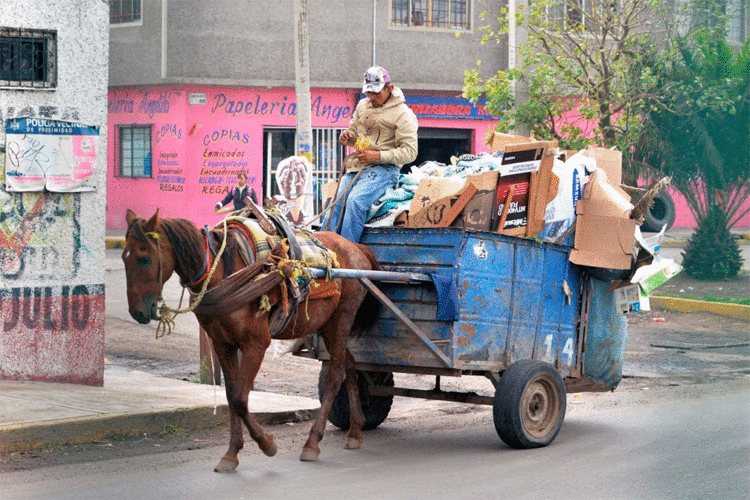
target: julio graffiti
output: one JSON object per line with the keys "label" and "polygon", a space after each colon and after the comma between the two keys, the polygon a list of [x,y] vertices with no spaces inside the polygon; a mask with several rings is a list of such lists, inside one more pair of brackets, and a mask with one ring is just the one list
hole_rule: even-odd
{"label": "julio graffiti", "polygon": [[27,280],[51,278],[68,279],[76,275],[79,267],[80,229],[79,221],[80,199],[77,195],[50,193],[10,193],[0,190],[0,275],[7,280]]}
{"label": "julio graffiti", "polygon": [[104,285],[78,285],[73,287],[69,286],[55,287],[48,286],[42,287],[20,287],[8,289],[0,289],[0,314],[4,331],[10,331],[21,326],[33,330],[65,331],[71,329],[82,331],[88,326],[92,312],[92,296],[104,295]]}

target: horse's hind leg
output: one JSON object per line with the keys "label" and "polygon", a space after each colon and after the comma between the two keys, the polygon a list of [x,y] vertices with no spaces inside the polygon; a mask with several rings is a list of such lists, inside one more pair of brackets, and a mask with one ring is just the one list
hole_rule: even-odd
{"label": "horse's hind leg", "polygon": [[360,395],[359,395],[354,358],[348,349],[346,351],[345,365],[346,375],[345,382],[348,395],[349,405],[349,409],[350,427],[347,434],[347,438],[344,447],[346,449],[357,449],[361,447],[363,441],[362,430],[365,423],[365,417],[362,410]]}

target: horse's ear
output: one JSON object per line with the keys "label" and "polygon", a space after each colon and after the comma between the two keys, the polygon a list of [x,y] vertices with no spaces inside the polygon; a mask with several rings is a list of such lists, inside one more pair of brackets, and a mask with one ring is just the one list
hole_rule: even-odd
{"label": "horse's ear", "polygon": [[145,229],[144,227],[146,233],[154,232],[158,232],[159,224],[160,224],[159,209],[157,209],[155,213],[149,220],[146,224]]}
{"label": "horse's ear", "polygon": [[133,221],[137,219],[137,215],[131,210],[127,208],[126,215],[126,221],[129,227],[131,225]]}

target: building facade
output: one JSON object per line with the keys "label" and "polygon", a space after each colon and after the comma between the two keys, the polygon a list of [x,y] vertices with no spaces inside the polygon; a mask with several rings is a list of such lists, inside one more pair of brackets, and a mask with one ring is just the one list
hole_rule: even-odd
{"label": "building facade", "polygon": [[108,34],[108,4],[100,0],[80,0],[64,2],[49,0],[18,0],[0,9],[0,379],[24,379],[102,385],[104,368],[104,251],[106,170]]}
{"label": "building facade", "polygon": [[[249,184],[261,198],[281,192],[275,180],[275,170],[280,160],[295,154],[296,96],[295,91],[293,1],[289,0],[274,3],[255,0],[239,3],[224,0],[210,3],[185,0],[110,1],[110,70],[107,228],[123,229],[126,208],[146,217],[159,208],[163,216],[184,216],[202,225],[219,221],[212,208],[231,188],[239,171],[247,172]],[[320,206],[322,185],[337,177],[339,162],[345,152],[337,143],[338,134],[347,128],[361,91],[362,77],[368,67],[375,64],[387,68],[395,85],[403,90],[420,123],[418,164],[429,159],[449,164],[451,156],[486,151],[485,135],[494,122],[481,106],[474,106],[461,97],[464,69],[475,65],[478,58],[490,72],[506,65],[506,53],[495,46],[481,46],[478,28],[481,3],[474,0],[376,0],[344,3],[328,1],[309,2],[309,58],[313,136],[313,191],[316,209]]]}

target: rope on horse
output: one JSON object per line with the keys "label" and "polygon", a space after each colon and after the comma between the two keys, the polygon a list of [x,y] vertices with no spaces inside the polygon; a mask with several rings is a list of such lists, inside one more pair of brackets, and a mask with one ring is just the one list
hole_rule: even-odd
{"label": "rope on horse", "polygon": [[[224,235],[221,246],[214,259],[214,261],[202,285],[201,290],[197,296],[187,308],[179,309],[171,309],[163,300],[157,311],[157,319],[159,323],[156,330],[156,338],[158,339],[171,333],[175,325],[174,319],[177,315],[193,311],[201,302],[207,290],[208,286],[221,258],[226,246],[228,232],[227,227],[227,220],[225,216],[223,223]],[[162,289],[161,258],[159,273],[160,289]],[[159,247],[159,255],[161,255],[160,241],[157,234],[157,244]]]}

